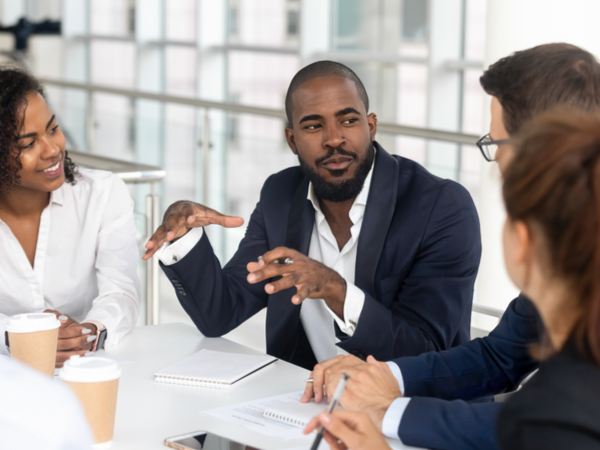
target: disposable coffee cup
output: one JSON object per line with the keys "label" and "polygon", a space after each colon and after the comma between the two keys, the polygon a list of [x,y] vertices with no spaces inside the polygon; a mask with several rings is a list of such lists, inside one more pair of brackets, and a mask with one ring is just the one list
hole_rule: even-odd
{"label": "disposable coffee cup", "polygon": [[60,378],[75,392],[81,403],[93,433],[95,442],[94,449],[101,449],[110,448],[113,437],[119,379],[122,372],[115,360],[102,357],[87,357],[81,358],[77,355],[66,361],[59,373]]}
{"label": "disposable coffee cup", "polygon": [[11,357],[51,377],[54,377],[54,372],[57,348],[58,336],[58,329],[61,323],[53,313],[29,313],[15,315],[10,317],[7,323],[6,328],[8,335]]}

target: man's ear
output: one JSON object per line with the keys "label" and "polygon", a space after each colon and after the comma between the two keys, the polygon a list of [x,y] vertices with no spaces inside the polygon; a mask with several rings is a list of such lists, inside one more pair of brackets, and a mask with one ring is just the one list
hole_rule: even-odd
{"label": "man's ear", "polygon": [[376,114],[374,113],[370,113],[367,117],[369,130],[371,141],[375,141],[377,129],[378,120]]}
{"label": "man's ear", "polygon": [[293,153],[296,155],[298,154],[297,148],[295,143],[295,139],[293,129],[290,127],[286,127],[285,130],[285,134],[288,145]]}

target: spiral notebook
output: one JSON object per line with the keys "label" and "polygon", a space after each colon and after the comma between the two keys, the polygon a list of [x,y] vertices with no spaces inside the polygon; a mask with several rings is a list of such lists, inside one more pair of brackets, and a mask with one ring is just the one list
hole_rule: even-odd
{"label": "spiral notebook", "polygon": [[264,411],[263,416],[299,428],[305,428],[312,418],[322,413],[327,409],[327,405],[326,400],[316,404],[313,399],[311,402],[307,403],[281,401],[279,404],[271,405]]}
{"label": "spiral notebook", "polygon": [[219,352],[204,349],[161,370],[154,375],[154,381],[164,383],[219,389],[227,389],[240,380],[274,362],[278,359],[268,355],[253,355]]}

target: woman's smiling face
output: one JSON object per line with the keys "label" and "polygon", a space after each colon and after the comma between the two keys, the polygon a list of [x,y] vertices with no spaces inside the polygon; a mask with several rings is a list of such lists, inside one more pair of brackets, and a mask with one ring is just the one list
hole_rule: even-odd
{"label": "woman's smiling face", "polygon": [[19,177],[18,187],[22,189],[28,189],[36,191],[50,192],[60,188],[65,181],[64,163],[66,140],[57,124],[54,116],[44,99],[38,92],[27,94],[26,101],[20,113],[24,113],[23,122],[19,131],[19,137],[16,148],[20,151],[19,160],[22,167],[17,173]]}

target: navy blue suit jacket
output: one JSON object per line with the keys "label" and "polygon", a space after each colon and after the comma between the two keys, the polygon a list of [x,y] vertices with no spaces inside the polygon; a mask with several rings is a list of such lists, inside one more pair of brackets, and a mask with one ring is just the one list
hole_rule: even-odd
{"label": "navy blue suit jacket", "polygon": [[526,376],[538,367],[539,363],[530,357],[530,345],[539,342],[543,326],[535,307],[526,297],[520,296],[511,302],[496,328],[487,337],[476,339],[448,351],[427,353],[416,357],[400,358],[393,361],[400,367],[405,385],[405,395],[411,398],[399,426],[399,436],[404,444],[435,449],[457,450],[474,449],[485,450],[497,448],[494,430],[496,418],[503,404],[491,402],[479,403],[468,401],[515,390]]}
{"label": "navy blue suit jacket", "polygon": [[[470,195],[458,183],[437,178],[413,161],[389,154],[376,143],[377,152],[367,204],[358,241],[354,284],[365,292],[365,301],[355,333],[349,338],[335,325],[340,347],[356,355],[372,355],[383,360],[453,347],[469,340],[472,294],[481,251],[478,217]],[[301,307],[290,303],[295,288],[269,295],[264,292],[265,282],[253,285],[248,283],[246,265],[269,250],[283,245],[308,254],[314,222],[314,209],[307,197],[309,182],[299,167],[293,167],[267,178],[239,249],[226,266],[222,269],[205,234],[191,252],[172,266],[160,265],[175,287],[180,303],[205,336],[220,336],[230,331],[262,309],[267,308],[266,327],[267,353],[310,370],[316,361],[299,317]]]}

